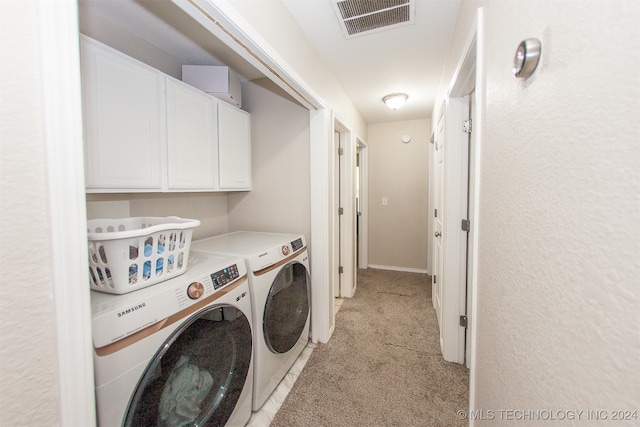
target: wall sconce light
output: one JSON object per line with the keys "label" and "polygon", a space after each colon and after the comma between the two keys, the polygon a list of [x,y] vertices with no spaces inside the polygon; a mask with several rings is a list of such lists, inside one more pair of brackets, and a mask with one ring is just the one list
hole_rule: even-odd
{"label": "wall sconce light", "polygon": [[408,98],[408,95],[403,93],[395,93],[387,95],[382,99],[388,108],[395,110],[401,108],[404,104]]}
{"label": "wall sconce light", "polygon": [[521,42],[517,49],[514,59],[513,75],[518,78],[526,79],[532,75],[536,68],[539,62],[541,53],[541,41],[535,38],[530,38]]}

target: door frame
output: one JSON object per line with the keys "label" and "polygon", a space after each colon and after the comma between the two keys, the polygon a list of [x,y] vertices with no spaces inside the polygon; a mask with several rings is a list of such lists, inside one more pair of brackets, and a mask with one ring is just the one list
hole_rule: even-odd
{"label": "door frame", "polygon": [[356,233],[358,239],[357,264],[357,268],[365,269],[368,268],[368,158],[369,154],[368,149],[368,145],[356,136],[356,145],[359,149],[359,204],[360,208],[359,215],[359,229]]}
{"label": "door frame", "polygon": [[468,118],[469,105],[467,96],[452,96],[447,99],[445,116],[444,171],[444,200],[442,224],[443,254],[443,271],[441,271],[442,301],[441,344],[444,358],[448,361],[464,364],[466,331],[460,324],[460,315],[466,315],[466,297],[467,233],[461,229],[461,220],[467,217],[468,135],[462,129],[462,122]]}
{"label": "door frame", "polygon": [[49,189],[49,219],[51,226],[51,239],[52,297],[55,308],[55,337],[57,341],[58,403],[60,425],[95,425],[95,391],[93,363],[89,278],[88,272],[85,187],[84,180],[83,135],[79,46],[78,11],[76,2],[52,2],[41,0],[37,2],[39,28],[39,44],[41,55],[41,85],[47,89],[43,93],[43,138],[46,148]]}
{"label": "door frame", "polygon": [[[356,283],[357,263],[355,251],[356,233],[355,217],[356,213],[355,198],[355,174],[356,138],[352,131],[333,114],[334,134],[338,134],[340,139],[333,137],[333,181],[334,194],[332,198],[335,202],[335,206],[330,211],[330,216],[333,216],[333,225],[334,235],[332,249],[334,264],[330,273],[335,281],[340,282],[339,291],[334,297],[351,298],[355,293]],[[343,215],[338,214],[338,208],[343,208]],[[340,147],[343,151],[341,157],[337,154]],[[343,268],[342,274],[338,273],[338,266]]]}
{"label": "door frame", "polygon": [[441,348],[441,352],[444,347],[442,328],[443,330],[442,311],[442,295],[441,291],[443,284],[443,279],[444,237],[441,236],[444,229],[444,219],[445,214],[444,203],[444,147],[446,143],[445,108],[446,104],[443,101],[435,125],[434,144],[432,149],[433,153],[433,167],[430,193],[433,199],[432,232],[430,236],[432,240],[433,255],[432,290],[432,303],[435,310],[439,329],[439,341]]}
{"label": "door frame", "polygon": [[[472,166],[473,176],[470,181],[472,187],[468,190],[473,193],[473,205],[470,209],[470,215],[474,221],[474,229],[469,242],[472,254],[467,269],[471,276],[467,278],[468,288],[467,314],[469,321],[469,329],[467,344],[470,348],[468,352],[470,360],[467,360],[467,365],[470,370],[469,381],[469,411],[475,411],[476,391],[476,365],[478,304],[478,244],[481,219],[480,215],[481,161],[480,154],[482,149],[484,129],[486,81],[485,79],[486,65],[484,14],[484,7],[477,8],[474,31],[475,37],[475,94],[474,135],[471,148],[473,152],[472,156],[476,163]],[[472,420],[470,426],[475,425]]]}
{"label": "door frame", "polygon": [[[60,419],[62,425],[95,425],[95,412],[89,290],[86,225],[86,211],[82,138],[82,113],[80,83],[79,33],[77,2],[51,2],[38,0],[42,63],[42,84],[50,90],[44,93],[47,149],[50,188],[52,251],[54,271],[53,286],[59,358],[58,362]],[[326,343],[332,335],[335,325],[334,296],[327,273],[329,269],[329,248],[333,244],[330,232],[329,199],[331,133],[333,126],[331,110],[256,32],[228,3],[213,3],[206,0],[172,0],[182,9],[204,25],[209,31],[257,68],[310,111],[310,161],[311,223],[310,255],[312,283],[312,341]]]}
{"label": "door frame", "polygon": [[331,171],[330,175],[334,178],[331,181],[331,198],[330,211],[332,238],[334,243],[331,247],[331,265],[329,273],[331,279],[333,291],[335,297],[340,297],[341,293],[341,281],[342,275],[339,271],[339,267],[342,265],[341,250],[342,247],[341,242],[341,215],[335,213],[342,206],[341,189],[341,177],[344,172],[342,160],[338,152],[342,146],[342,135],[337,128],[334,119],[334,125],[331,154]]}
{"label": "door frame", "polygon": [[[475,350],[476,294],[477,245],[478,227],[478,204],[467,207],[468,193],[473,192],[474,196],[472,200],[478,201],[479,175],[479,167],[477,163],[469,168],[467,145],[469,138],[462,130],[462,122],[469,114],[469,94],[475,90],[476,96],[476,122],[473,127],[474,136],[473,157],[478,163],[482,127],[483,89],[478,61],[482,11],[480,8],[466,41],[461,58],[451,81],[445,100],[446,128],[445,159],[445,199],[444,237],[443,306],[443,320],[441,328],[443,358],[448,361],[473,366]],[[472,259],[467,260],[467,234],[461,230],[461,219],[467,219],[468,209],[474,219],[473,241],[469,242],[472,247]],[[460,327],[460,315],[467,315],[467,328]],[[474,188],[467,188],[469,169],[475,174],[469,181],[473,183]],[[465,362],[466,355],[471,359]],[[467,353],[466,346],[471,347]]]}
{"label": "door frame", "polygon": [[[432,124],[432,128],[428,153],[429,153],[429,162],[428,185],[429,187],[428,202],[429,209],[427,227],[427,236],[429,236],[429,242],[427,246],[427,274],[433,277],[435,267],[433,264],[435,245],[435,239],[433,239],[434,234],[434,213],[435,197],[433,193],[435,164],[435,130]],[[435,303],[432,299],[432,302],[435,306]],[[432,296],[433,294],[433,288],[432,290]]]}

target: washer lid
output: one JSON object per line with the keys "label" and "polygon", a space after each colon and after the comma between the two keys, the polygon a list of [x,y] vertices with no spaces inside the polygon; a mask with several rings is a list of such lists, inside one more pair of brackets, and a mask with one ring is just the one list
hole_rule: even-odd
{"label": "washer lid", "polygon": [[191,252],[232,254],[244,257],[249,262],[251,271],[256,271],[269,266],[303,249],[306,245],[305,235],[244,231],[240,231],[191,242]]}

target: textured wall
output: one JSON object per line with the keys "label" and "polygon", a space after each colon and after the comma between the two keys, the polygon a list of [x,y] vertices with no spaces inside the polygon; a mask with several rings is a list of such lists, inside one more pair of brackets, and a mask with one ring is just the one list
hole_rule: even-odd
{"label": "textured wall", "polygon": [[42,123],[42,105],[39,62],[40,58],[36,1],[0,1],[0,49],[2,56],[0,63],[0,85],[2,96],[0,103],[0,139],[1,143],[0,162],[0,236],[0,384],[0,426],[34,426],[57,425],[59,417],[57,398],[57,359],[50,259],[50,225],[48,213],[48,188],[46,178],[46,161]]}
{"label": "textured wall", "polygon": [[[427,244],[429,144],[431,131],[431,121],[427,119],[374,124],[368,126],[369,180],[368,186],[369,204],[369,265],[396,267],[408,269],[427,270]],[[411,141],[406,144],[400,140],[403,134],[411,134]],[[388,198],[388,205],[382,206],[382,198]]]}
{"label": "textured wall", "polygon": [[311,233],[309,151],[309,111],[295,103],[274,84],[266,78],[243,84],[243,96],[244,108],[251,113],[252,151],[252,192],[228,193],[229,231],[246,230],[254,230],[304,234],[309,242]]}
{"label": "textured wall", "polygon": [[[640,77],[636,71],[640,65],[640,7],[637,1],[564,1],[486,1],[486,43],[481,47],[486,53],[486,112],[481,153],[477,341],[476,368],[473,376],[476,409],[499,411],[503,409],[538,410],[584,410],[583,421],[590,410],[612,410],[639,410],[640,382],[640,337],[636,321],[640,307],[640,232],[638,220],[640,216]],[[521,40],[535,36],[542,41],[542,61],[535,75],[525,82],[511,76],[512,57]],[[495,420],[475,424],[494,425]],[[458,27],[460,35],[468,30]]]}

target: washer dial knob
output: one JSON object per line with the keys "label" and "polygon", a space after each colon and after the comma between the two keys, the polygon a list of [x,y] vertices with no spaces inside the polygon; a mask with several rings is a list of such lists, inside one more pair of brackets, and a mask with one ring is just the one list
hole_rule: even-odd
{"label": "washer dial knob", "polygon": [[204,293],[204,286],[202,283],[198,282],[193,282],[188,286],[187,290],[187,294],[190,298],[195,300],[196,299],[200,298]]}
{"label": "washer dial knob", "polygon": [[290,248],[286,245],[285,244],[282,248],[282,254],[286,256],[287,255],[290,253]]}

